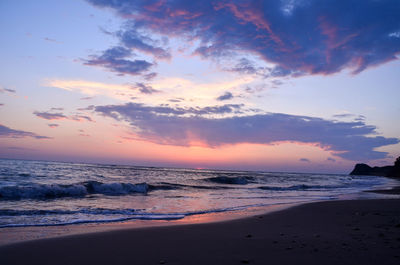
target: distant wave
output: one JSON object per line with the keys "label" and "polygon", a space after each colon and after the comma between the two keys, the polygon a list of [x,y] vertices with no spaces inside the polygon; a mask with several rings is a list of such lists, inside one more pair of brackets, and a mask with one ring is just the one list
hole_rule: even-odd
{"label": "distant wave", "polygon": [[344,186],[333,186],[315,185],[308,185],[302,184],[300,185],[295,185],[286,187],[272,186],[262,186],[258,187],[258,189],[276,191],[286,191],[305,190],[314,190],[319,189],[317,190],[324,189],[331,189],[340,188]]}
{"label": "distant wave", "polygon": [[18,176],[25,177],[29,177],[32,176],[28,173],[19,173]]}
{"label": "distant wave", "polygon": [[154,184],[149,184],[149,191],[158,190],[167,190],[186,189],[197,189],[214,190],[225,189],[229,189],[228,187],[220,186],[214,186],[194,185],[181,184],[165,182],[162,182]]}
{"label": "distant wave", "polygon": [[130,183],[105,183],[94,181],[89,181],[81,183],[65,185],[61,184],[32,184],[29,186],[6,186],[0,188],[0,198],[3,199],[15,200],[22,199],[46,199],[51,198],[74,197],[82,197],[89,194],[120,195],[125,195],[135,193],[148,193],[149,187],[147,183],[132,184]]}
{"label": "distant wave", "polygon": [[253,177],[247,176],[230,177],[228,176],[219,176],[217,177],[213,177],[205,179],[207,181],[223,184],[232,184],[243,185],[248,184],[248,183],[253,181],[254,179]]}

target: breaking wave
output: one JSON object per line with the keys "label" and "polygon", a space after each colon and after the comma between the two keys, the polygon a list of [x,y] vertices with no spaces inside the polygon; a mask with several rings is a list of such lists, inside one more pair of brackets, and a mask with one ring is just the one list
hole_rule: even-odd
{"label": "breaking wave", "polygon": [[[232,207],[204,210],[175,213],[156,213],[142,212],[141,210],[129,209],[115,210],[117,209],[104,209],[100,208],[90,209],[83,209],[74,211],[62,210],[18,210],[6,209],[0,210],[0,216],[21,216],[40,217],[41,222],[28,222],[15,224],[0,224],[0,228],[11,227],[21,227],[44,226],[60,226],[73,224],[94,223],[100,223],[119,222],[131,220],[175,220],[182,219],[188,216],[234,211],[242,210],[251,207],[263,206],[260,204],[254,204],[252,205],[248,205]],[[45,218],[57,215],[75,215],[77,214],[83,214],[86,216],[81,219],[68,221],[69,222],[48,222]],[[101,219],[90,217],[92,216],[101,216]]]}
{"label": "breaking wave", "polygon": [[149,185],[146,183],[130,184],[132,183],[105,183],[94,181],[90,181],[81,183],[65,185],[66,184],[32,184],[28,186],[6,186],[0,188],[0,199],[18,200],[19,199],[46,199],[51,198],[74,197],[82,197],[91,194],[117,195],[126,195],[136,193],[147,193],[149,189]]}
{"label": "breaking wave", "polygon": [[[28,186],[8,186],[0,187],[0,199],[12,200],[27,199],[50,199],[68,197],[83,197],[92,194],[100,194],[112,196],[119,196],[133,194],[137,193],[146,194],[149,192],[157,190],[167,190],[190,189],[207,189],[212,190],[227,189],[227,187],[221,186],[213,186],[191,185],[180,184],[164,182],[154,184],[140,183],[135,184],[127,183],[121,183],[117,182],[113,183],[104,183],[96,181],[90,181],[74,184],[31,184]],[[238,179],[236,184],[242,183]],[[228,180],[226,183],[230,183]]]}

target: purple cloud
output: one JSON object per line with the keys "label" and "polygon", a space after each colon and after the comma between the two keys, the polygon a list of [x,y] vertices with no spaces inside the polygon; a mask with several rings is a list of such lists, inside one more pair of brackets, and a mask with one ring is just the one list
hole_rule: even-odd
{"label": "purple cloud", "polygon": [[192,137],[202,141],[209,146],[214,147],[229,144],[247,143],[268,144],[284,141],[298,142],[315,144],[343,158],[353,160],[365,160],[383,158],[388,154],[385,152],[373,150],[378,147],[399,143],[399,138],[387,138],[380,136],[370,136],[376,134],[376,126],[366,125],[363,121],[351,122],[338,122],[315,117],[301,116],[276,113],[271,113],[218,118],[209,116],[218,115],[231,115],[238,112],[244,114],[240,105],[227,105],[202,108],[174,108],[167,106],[147,106],[135,103],[128,103],[123,105],[115,105],[97,106],[94,111],[117,120],[128,121],[139,137],[149,141],[164,144],[180,145],[184,146],[190,144]]}
{"label": "purple cloud", "polygon": [[275,73],[276,69],[275,68],[271,68],[256,66],[254,62],[249,60],[246,58],[241,58],[237,64],[234,67],[230,68],[225,68],[226,71],[236,72],[241,74],[245,74],[258,75],[263,77],[274,76],[275,78]]}
{"label": "purple cloud", "polygon": [[330,162],[336,162],[336,160],[334,158],[328,157],[326,160]]}
{"label": "purple cloud", "polygon": [[37,139],[52,139],[51,137],[43,136],[38,135],[34,133],[20,130],[15,130],[0,124],[0,137],[17,138],[22,138],[29,137]]}
{"label": "purple cloud", "polygon": [[307,162],[307,163],[311,162],[309,159],[305,158],[300,158],[299,161],[302,162]]}
{"label": "purple cloud", "polygon": [[32,113],[38,117],[48,120],[54,120],[67,119],[67,116],[63,115],[65,114],[59,113],[41,112],[36,111]]}
{"label": "purple cloud", "polygon": [[89,97],[85,97],[79,98],[82,100],[90,100],[94,98],[93,96],[87,96]]}
{"label": "purple cloud", "polygon": [[94,110],[95,106],[94,105],[90,105],[88,106],[83,108],[79,108],[76,110],[81,111],[90,111]]}
{"label": "purple cloud", "polygon": [[184,98],[172,98],[174,99],[170,99],[167,101],[174,103],[178,103],[184,101]]}
{"label": "purple cloud", "polygon": [[63,42],[58,41],[55,39],[50,38],[46,37],[45,37],[42,39],[49,42],[58,43],[59,44]]}
{"label": "purple cloud", "polygon": [[[255,53],[266,61],[274,63],[279,67],[271,71],[278,75],[331,74],[350,68],[354,73],[358,73],[369,67],[381,64],[395,59],[400,50],[399,25],[400,2],[396,0],[366,1],[349,0],[345,1],[330,0],[286,1],[267,0],[253,1],[214,1],[210,0],[198,1],[173,0],[169,1],[88,0],[95,6],[111,8],[133,25],[135,29],[127,29],[124,34],[134,34],[139,30],[170,36],[178,36],[191,40],[198,40],[200,43],[195,52],[203,57],[217,57],[235,54],[239,51]],[[247,71],[253,71],[250,67]]]}
{"label": "purple cloud", "polygon": [[333,117],[338,118],[346,118],[353,117],[356,115],[354,114],[344,113],[346,114],[337,114],[333,115]]}
{"label": "purple cloud", "polygon": [[47,125],[51,128],[55,128],[59,126],[60,125],[52,123]]}
{"label": "purple cloud", "polygon": [[[37,111],[33,112],[33,114],[40,118],[48,120],[60,120],[64,119],[76,121],[87,121],[94,122],[92,118],[88,116],[79,114],[75,114],[70,116],[67,116],[62,113],[58,113],[44,112],[40,112]],[[50,110],[58,110],[61,108],[53,108]]]}
{"label": "purple cloud", "polygon": [[6,148],[10,150],[25,151],[34,151],[38,149],[36,149],[21,147],[14,146],[10,146]]}
{"label": "purple cloud", "polygon": [[229,100],[233,98],[233,94],[229,92],[227,92],[222,95],[218,97],[217,98],[218,102],[219,101]]}
{"label": "purple cloud", "polygon": [[68,119],[76,121],[85,121],[94,122],[92,118],[88,116],[84,115],[76,114],[77,115],[73,115],[69,117],[68,118]]}
{"label": "purple cloud", "polygon": [[12,89],[2,88],[0,86],[0,93],[8,92],[9,93],[14,93],[15,95],[16,92],[17,91]]}
{"label": "purple cloud", "polygon": [[127,103],[123,105],[118,105],[96,106],[94,110],[106,116],[112,117],[117,120],[121,120],[125,119],[130,116],[135,116],[139,119],[144,119],[148,118],[151,119],[154,115],[157,116],[161,115],[163,117],[178,117],[189,114],[198,116],[201,115],[207,115],[218,114],[216,115],[226,114],[241,113],[240,108],[241,110],[242,105],[236,104],[228,104],[220,106],[196,107],[192,107],[186,108],[178,107],[174,108],[169,106],[166,104],[162,106],[148,106],[138,103]]}
{"label": "purple cloud", "polygon": [[79,133],[80,131],[79,136],[87,137],[90,137],[90,135],[86,133],[85,132],[82,128],[81,130],[80,128]]}
{"label": "purple cloud", "polygon": [[147,81],[149,81],[153,79],[157,76],[157,73],[153,72],[151,72],[151,73],[143,75],[143,78]]}
{"label": "purple cloud", "polygon": [[124,46],[133,50],[137,50],[146,53],[148,53],[159,59],[170,59],[171,57],[170,53],[164,49],[160,47],[156,46],[156,42],[149,36],[145,36],[137,32],[136,27],[133,26],[126,30],[121,31],[117,34],[121,42]]}
{"label": "purple cloud", "polygon": [[65,108],[57,107],[53,107],[49,110],[52,111],[63,111],[64,109]]}
{"label": "purple cloud", "polygon": [[155,93],[160,92],[160,91],[153,88],[149,85],[143,83],[137,82],[136,85],[136,87],[133,87],[139,89],[140,92],[144,94],[151,94]]}
{"label": "purple cloud", "polygon": [[96,66],[100,66],[109,70],[115,72],[122,75],[126,74],[131,75],[140,75],[149,70],[153,64],[148,62],[144,60],[129,60],[125,58],[129,57],[133,55],[131,51],[121,46],[117,46],[109,49],[103,52],[100,56],[92,55],[91,59],[83,61],[85,65]]}

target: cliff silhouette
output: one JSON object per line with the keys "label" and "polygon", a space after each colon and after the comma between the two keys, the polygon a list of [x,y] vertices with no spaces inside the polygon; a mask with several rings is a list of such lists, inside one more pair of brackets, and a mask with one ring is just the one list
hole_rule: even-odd
{"label": "cliff silhouette", "polygon": [[400,178],[400,155],[395,161],[393,166],[373,167],[363,163],[356,164],[354,168],[351,172],[350,175],[367,175],[382,176],[396,178]]}

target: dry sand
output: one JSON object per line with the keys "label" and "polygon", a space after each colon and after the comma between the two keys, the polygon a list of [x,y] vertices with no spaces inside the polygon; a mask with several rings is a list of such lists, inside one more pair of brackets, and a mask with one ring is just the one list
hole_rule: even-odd
{"label": "dry sand", "polygon": [[225,222],[123,230],[70,236],[26,242],[0,247],[0,263],[4,265],[13,264],[113,264],[266,264],[400,264],[400,200],[395,199],[375,200],[334,201],[313,203],[294,207],[283,211]]}

